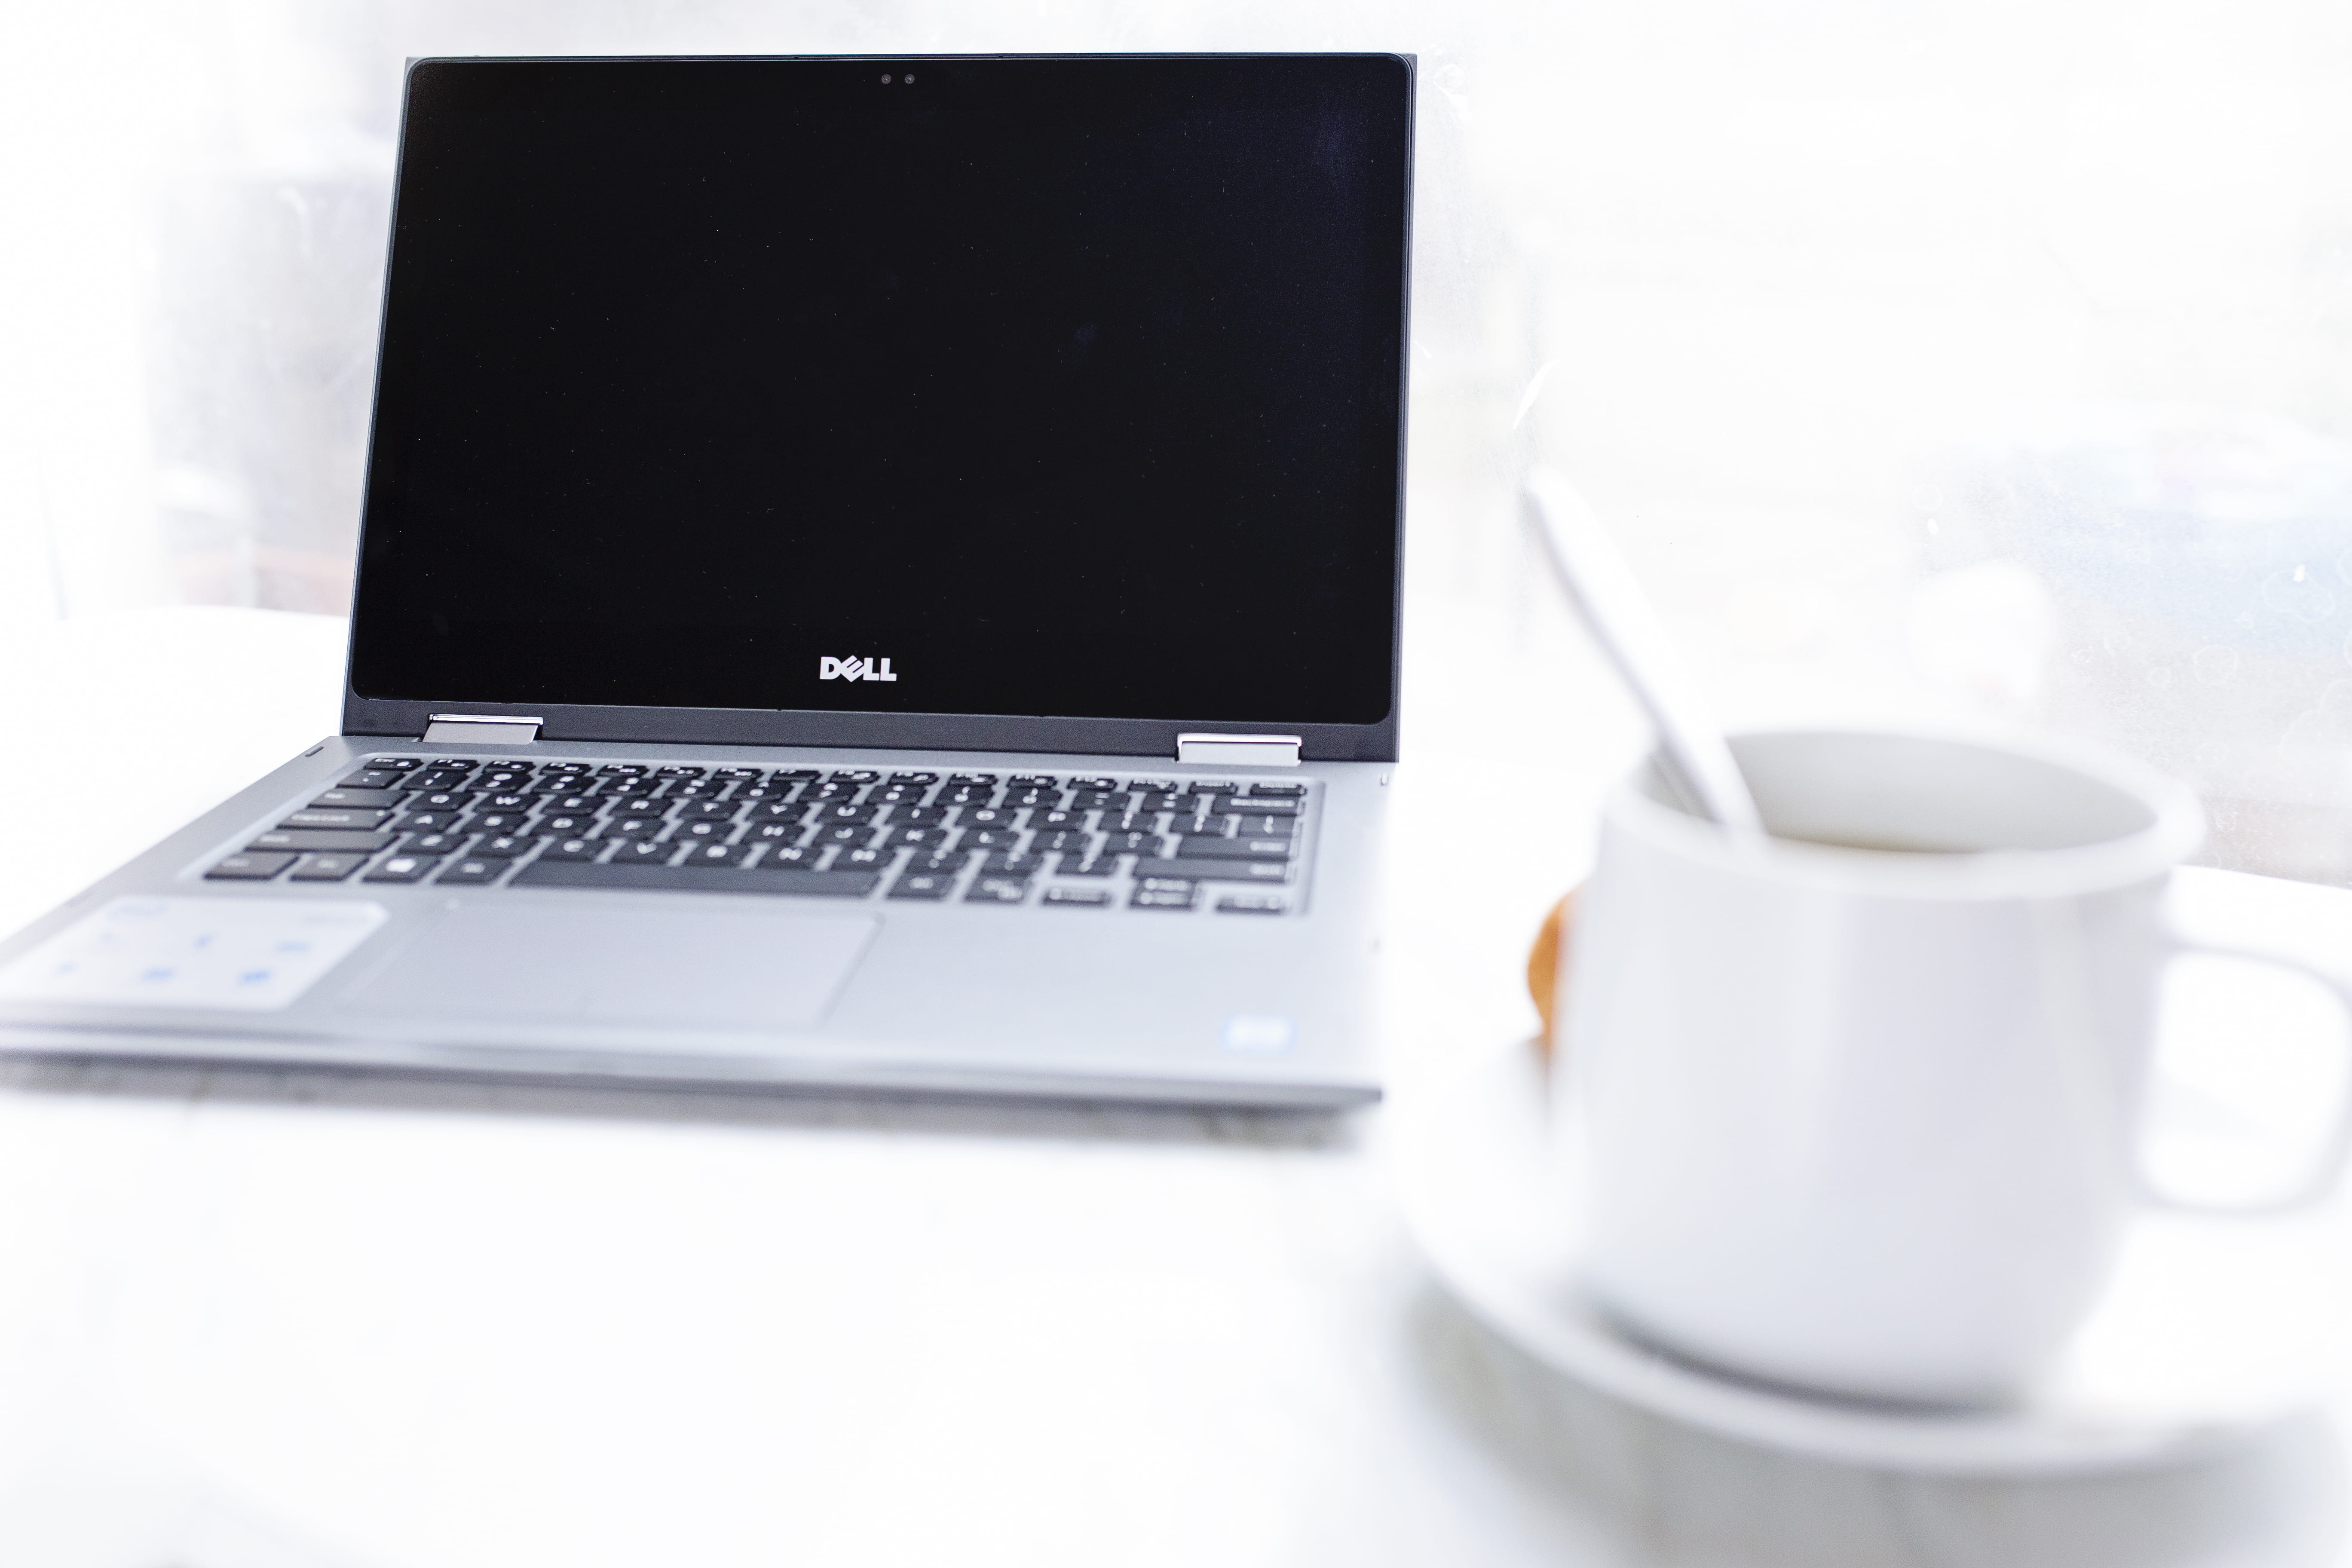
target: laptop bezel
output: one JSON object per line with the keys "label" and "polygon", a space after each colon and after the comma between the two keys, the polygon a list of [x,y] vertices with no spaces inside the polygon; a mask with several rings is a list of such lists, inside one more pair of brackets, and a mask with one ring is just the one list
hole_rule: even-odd
{"label": "laptop bezel", "polygon": [[[742,709],[524,702],[507,704],[481,693],[416,699],[366,698],[354,689],[352,648],[347,647],[341,733],[355,736],[414,737],[423,734],[436,714],[457,712],[527,716],[540,721],[539,736],[547,740],[682,744],[1057,752],[1174,758],[1181,734],[1205,731],[1295,736],[1302,761],[1394,761],[1398,754],[1402,669],[1403,533],[1410,372],[1412,209],[1417,97],[1417,56],[1392,54],[1405,70],[1405,158],[1401,299],[1396,498],[1391,598],[1390,708],[1383,719],[1372,723],[1277,723],[1229,721],[1210,713],[1180,720],[1062,716]],[[911,63],[989,60],[1238,59],[1298,57],[1255,52],[1177,54],[507,57],[412,58],[407,63],[379,323],[376,384],[372,395],[369,463],[373,465],[374,405],[381,395],[391,277],[391,251],[398,232],[399,155],[404,155],[410,85],[417,68],[428,64],[513,64],[664,62],[833,60]],[[1315,51],[1312,58],[1368,58],[1361,51]],[[358,560],[366,560],[363,516]],[[361,602],[355,596],[353,647]]]}

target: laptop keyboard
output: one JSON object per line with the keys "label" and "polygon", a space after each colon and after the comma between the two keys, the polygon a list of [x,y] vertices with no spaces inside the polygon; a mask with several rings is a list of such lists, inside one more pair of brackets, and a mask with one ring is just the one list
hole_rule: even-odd
{"label": "laptop keyboard", "polygon": [[733,766],[403,756],[373,758],[205,870],[206,880],[638,889],[1272,915],[1297,907],[1315,795],[1308,783],[844,768]]}

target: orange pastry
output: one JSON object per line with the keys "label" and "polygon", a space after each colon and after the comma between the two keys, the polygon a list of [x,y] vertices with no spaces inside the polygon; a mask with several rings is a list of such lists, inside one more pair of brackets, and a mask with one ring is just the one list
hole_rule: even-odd
{"label": "orange pastry", "polygon": [[1552,1049],[1559,994],[1559,973],[1561,954],[1577,890],[1571,889],[1549,912],[1538,931],[1528,959],[1527,976],[1528,990],[1543,1023],[1540,1043],[1548,1054]]}

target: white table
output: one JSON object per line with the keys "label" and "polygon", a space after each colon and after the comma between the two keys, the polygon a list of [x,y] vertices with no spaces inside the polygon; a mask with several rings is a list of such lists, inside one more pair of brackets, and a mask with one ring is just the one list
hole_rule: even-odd
{"label": "white table", "polygon": [[[1381,1160],[1382,1115],[1322,1119],[413,1084],[300,1073],[206,1073],[9,1064],[0,1078],[0,1562],[66,1568],[670,1564],[2311,1564],[2340,1561],[2346,1464],[2332,1420],[2313,1416],[2212,1464],[2162,1475],[2050,1483],[1933,1482],[1811,1463],[1693,1434],[1559,1382],[1481,1330],[1433,1285],[1400,1227]],[[0,810],[14,830],[0,924],[10,928],[335,726],[341,623],[218,609],[154,613],[0,636]],[[1535,915],[1575,870],[1592,795],[1635,735],[1587,673],[1559,677],[1590,719],[1576,742],[1488,723],[1507,703],[1464,674],[1487,652],[1465,616],[1407,686],[1413,763],[1401,774],[1391,964],[1400,1092],[1445,1053],[1527,1026],[1514,976]],[[1537,808],[1512,850],[1465,868],[1416,822],[1473,776],[1517,789]]]}

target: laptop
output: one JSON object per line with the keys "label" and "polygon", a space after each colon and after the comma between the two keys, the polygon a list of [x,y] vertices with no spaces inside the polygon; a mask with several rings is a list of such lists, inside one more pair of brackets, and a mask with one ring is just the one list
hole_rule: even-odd
{"label": "laptop", "polygon": [[456,1074],[1303,1106],[1374,1100],[1374,956],[1383,805],[1396,752],[1413,66],[1394,55],[416,60],[408,70],[341,729],[0,946],[0,1048],[19,1052]]}

